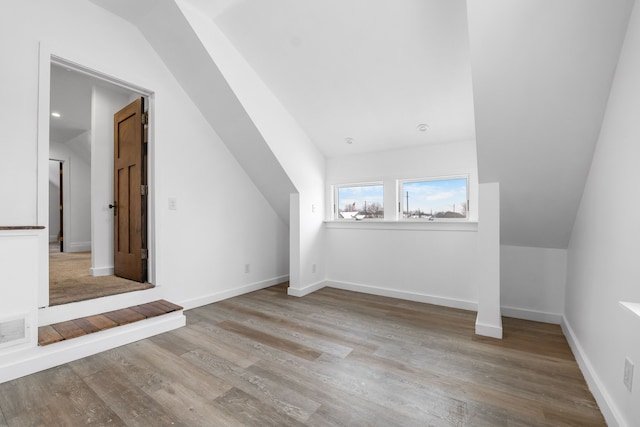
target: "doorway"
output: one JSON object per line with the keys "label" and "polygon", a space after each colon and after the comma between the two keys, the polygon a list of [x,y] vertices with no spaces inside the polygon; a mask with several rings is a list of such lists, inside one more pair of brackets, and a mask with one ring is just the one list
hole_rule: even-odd
{"label": "doorway", "polygon": [[49,242],[49,252],[64,252],[64,185],[64,160],[50,159],[49,162]]}
{"label": "doorway", "polygon": [[[61,233],[59,251],[49,251],[49,275],[46,307],[139,290],[154,287],[149,281],[135,282],[114,276],[114,227],[112,211],[107,206],[114,200],[113,153],[114,114],[133,99],[138,99],[142,96],[149,100],[150,94],[61,59],[52,56],[50,64],[49,132],[48,157],[59,159],[58,166],[62,165],[64,176],[63,183],[59,188],[49,186],[49,219],[50,231],[57,218],[54,212],[55,206],[59,201],[63,209],[58,228]],[[62,189],[62,196],[55,197],[52,193]],[[53,238],[49,235],[50,244]]]}

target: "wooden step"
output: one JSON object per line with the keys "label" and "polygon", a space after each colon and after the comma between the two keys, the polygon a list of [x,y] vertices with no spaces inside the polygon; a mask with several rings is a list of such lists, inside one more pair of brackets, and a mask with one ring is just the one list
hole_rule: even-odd
{"label": "wooden step", "polygon": [[119,326],[181,310],[184,308],[164,300],[155,301],[122,309],[82,318],[67,321],[44,326],[38,328],[38,345],[43,346],[104,330]]}

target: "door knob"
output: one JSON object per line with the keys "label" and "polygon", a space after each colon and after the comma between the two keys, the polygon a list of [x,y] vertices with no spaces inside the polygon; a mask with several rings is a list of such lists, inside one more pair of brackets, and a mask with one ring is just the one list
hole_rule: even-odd
{"label": "door knob", "polygon": [[114,216],[118,215],[117,214],[117,202],[115,201],[114,200],[113,204],[110,204],[108,205],[110,209],[114,209]]}

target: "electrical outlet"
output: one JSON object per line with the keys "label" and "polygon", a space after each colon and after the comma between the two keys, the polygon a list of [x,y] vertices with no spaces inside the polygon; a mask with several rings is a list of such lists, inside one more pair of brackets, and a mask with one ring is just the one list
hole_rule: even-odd
{"label": "electrical outlet", "polygon": [[312,264],[312,273],[316,273],[316,264],[314,264],[316,263]]}
{"label": "electrical outlet", "polygon": [[628,359],[630,358],[625,358],[625,362],[624,375],[623,381],[625,385],[629,391],[632,391],[633,374],[634,368],[634,364]]}
{"label": "electrical outlet", "polygon": [[245,273],[249,273],[250,271],[250,264],[245,264]]}

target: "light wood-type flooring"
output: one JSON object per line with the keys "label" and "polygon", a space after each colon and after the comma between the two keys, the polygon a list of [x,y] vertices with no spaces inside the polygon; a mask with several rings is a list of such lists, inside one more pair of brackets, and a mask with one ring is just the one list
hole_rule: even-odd
{"label": "light wood-type flooring", "polygon": [[143,426],[298,426],[597,426],[606,425],[558,325],[554,325],[504,318],[504,340],[474,336],[475,313],[400,300],[325,288],[303,298],[287,297],[285,284],[188,311],[186,327],[0,385],[0,426],[112,425]]}

